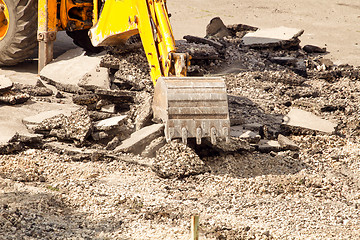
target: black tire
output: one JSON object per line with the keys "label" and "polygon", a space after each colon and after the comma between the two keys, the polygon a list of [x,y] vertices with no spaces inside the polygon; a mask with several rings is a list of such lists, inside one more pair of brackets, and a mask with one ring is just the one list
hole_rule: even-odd
{"label": "black tire", "polygon": [[103,47],[94,47],[92,44],[90,39],[88,35],[88,30],[78,30],[76,31],[66,31],[67,35],[73,39],[74,44],[82,48],[86,51],[92,53],[98,53],[102,51],[103,51]]}
{"label": "black tire", "polygon": [[9,27],[7,32],[4,38],[0,42],[0,66],[11,66],[23,61],[27,58],[31,56],[33,52],[37,45],[37,0],[3,0],[6,5],[8,9],[9,15],[9,22],[8,20]]}

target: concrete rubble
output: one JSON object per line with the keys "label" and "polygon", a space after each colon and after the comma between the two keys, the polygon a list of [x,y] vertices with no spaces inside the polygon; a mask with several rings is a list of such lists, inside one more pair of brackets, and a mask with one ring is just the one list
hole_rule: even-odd
{"label": "concrete rubble", "polygon": [[[72,49],[66,52],[47,65],[41,70],[40,75],[41,79],[45,80],[50,84],[56,86],[59,90],[74,93],[78,92],[80,88],[78,85],[80,81],[81,82],[95,69],[100,65],[101,58],[105,53],[100,53],[94,56],[87,56],[85,51],[79,48],[75,48],[77,49]],[[97,79],[100,86],[104,86],[104,79]],[[90,84],[96,84],[95,82]]]}
{"label": "concrete rubble", "polygon": [[[342,236],[335,233],[330,237],[357,239],[360,202],[358,196],[360,116],[359,112],[360,68],[347,65],[338,65],[318,54],[326,50],[312,46],[299,47],[301,30],[280,28],[272,29],[259,29],[244,24],[225,25],[219,17],[210,22],[205,38],[189,36],[177,43],[178,49],[194,56],[189,71],[189,76],[219,75],[224,77],[227,86],[229,110],[231,121],[230,142],[220,141],[214,146],[205,138],[199,146],[190,138],[186,146],[177,139],[166,143],[163,124],[154,124],[152,117],[151,104],[153,89],[145,54],[137,44],[129,50],[111,47],[99,62],[99,56],[86,56],[76,49],[55,63],[41,77],[56,87],[38,82],[35,87],[17,83],[0,82],[0,179],[13,195],[14,189],[26,189],[13,196],[35,199],[29,207],[29,212],[14,207],[14,201],[2,205],[0,212],[0,230],[23,229],[27,237],[40,229],[39,234],[30,237],[41,238],[71,232],[60,237],[69,238],[83,228],[85,238],[116,238],[116,229],[125,230],[124,238],[131,236],[133,223],[145,226],[151,221],[163,227],[165,221],[185,229],[189,225],[182,219],[196,211],[209,214],[203,219],[207,224],[203,229],[204,237],[213,239],[273,239],[300,234],[320,238],[332,226],[345,232]],[[234,214],[229,217],[239,224],[213,223],[214,214],[224,214],[224,210],[236,212],[246,208],[246,214]],[[79,61],[86,59],[91,62],[89,69],[76,69],[71,53]],[[65,65],[68,71],[79,71],[77,75],[63,75],[64,83],[54,75]],[[52,216],[45,220],[37,212],[42,209]],[[278,228],[263,229],[265,220]],[[27,193],[29,189],[42,190],[41,195]],[[278,219],[285,220],[287,228],[279,227]],[[257,227],[261,230],[257,236],[249,234]],[[85,217],[97,220],[84,224]],[[289,207],[297,210],[295,215],[288,211]],[[67,218],[55,222],[54,216]],[[72,214],[71,207],[82,214]],[[68,229],[65,223],[74,224]],[[17,181],[10,187],[10,181]],[[248,219],[243,223],[241,217]]]}
{"label": "concrete rubble", "polygon": [[298,151],[300,149],[298,145],[288,138],[281,134],[279,134],[278,137],[278,141],[280,145],[283,149],[295,151]]}
{"label": "concrete rubble", "polygon": [[291,108],[290,112],[285,116],[284,117],[283,121],[283,126],[292,129],[292,131],[311,130],[316,132],[320,132],[330,134],[336,133],[335,132],[337,124],[327,120],[321,118],[309,112],[299,109],[295,108]]}
{"label": "concrete rubble", "polygon": [[65,154],[70,156],[72,160],[77,161],[89,160],[94,161],[102,160],[106,153],[103,151],[96,149],[83,148],[79,148],[67,143],[61,142],[50,142],[44,144],[44,147],[53,151],[60,154]]}
{"label": "concrete rubble", "polygon": [[4,75],[0,75],[0,94],[8,91],[12,88],[13,84],[13,82],[8,78]]}
{"label": "concrete rubble", "polygon": [[98,88],[107,89],[109,90],[111,85],[110,82],[111,82],[109,74],[109,70],[110,69],[98,66],[97,67],[92,69],[87,73],[81,79],[78,83],[79,86],[89,91],[94,91]]}
{"label": "concrete rubble", "polygon": [[[56,94],[39,80],[35,86],[13,83],[4,76],[1,82],[0,100],[8,104],[23,103],[29,100],[45,100],[54,106],[52,110],[28,114],[21,119],[26,126],[25,131],[4,133],[1,139],[1,153],[21,151],[26,146],[35,145],[71,155],[74,160],[99,159],[107,155],[126,153],[138,154],[146,158],[157,158],[153,169],[162,177],[179,177],[193,174],[192,170],[182,170],[186,164],[168,175],[161,169],[164,159],[159,159],[159,154],[165,154],[185,148],[177,144],[165,142],[162,124],[153,124],[152,119],[152,83],[149,76],[149,67],[143,50],[137,46],[139,42],[135,39],[130,51],[121,48],[111,47],[109,52],[88,56],[81,49],[73,49],[67,52],[45,67],[40,74],[41,79],[54,86],[57,90]],[[205,139],[203,146],[210,147],[214,154],[225,152],[249,152],[258,151],[264,153],[284,151],[299,151],[300,147],[291,139],[291,134],[306,134],[319,133],[334,134],[337,125],[305,111],[291,107],[303,104],[299,100],[321,96],[319,91],[306,89],[305,84],[311,77],[328,78],[330,82],[343,76],[358,79],[360,74],[353,69],[336,67],[333,63],[321,58],[310,58],[305,52],[315,53],[321,51],[315,46],[305,46],[303,52],[299,46],[302,30],[283,27],[268,29],[262,29],[242,24],[225,25],[220,18],[214,18],[208,26],[205,37],[185,36],[183,40],[176,42],[179,51],[188,53],[192,56],[191,65],[188,72],[189,76],[209,74],[224,74],[229,93],[229,108],[231,123],[231,143],[226,143],[221,141],[214,147]],[[263,93],[271,92],[286,97],[281,108],[282,114],[267,114],[276,108],[269,98],[267,106],[259,109],[259,103],[239,94],[238,89],[245,89],[240,80],[249,82],[260,81]],[[319,110],[324,113],[344,110],[343,105],[323,105]],[[189,145],[196,149],[191,141]],[[99,156],[95,152],[103,152]],[[286,114],[288,107],[290,111]]]}
{"label": "concrete rubble", "polygon": [[248,33],[242,38],[244,45],[249,47],[256,48],[271,48],[278,47],[287,48],[299,46],[298,45],[300,41],[298,38],[303,34],[304,30],[284,27],[280,27],[276,28],[260,29],[252,33]]}
{"label": "concrete rubble", "polygon": [[102,120],[94,124],[94,128],[99,131],[104,131],[111,130],[117,127],[126,120],[127,116],[117,116],[115,117],[114,117]]}
{"label": "concrete rubble", "polygon": [[135,132],[119,146],[114,149],[115,154],[116,153],[121,152],[132,152],[136,154],[138,154],[142,152],[151,141],[163,135],[164,124],[154,124],[149,126],[148,126],[141,129]]}
{"label": "concrete rubble", "polygon": [[267,153],[272,152],[277,152],[281,150],[281,146],[279,142],[274,140],[269,140],[263,139],[259,141],[258,150],[261,152]]}
{"label": "concrete rubble", "polygon": [[170,144],[165,145],[158,150],[157,156],[152,165],[152,170],[159,176],[163,178],[182,178],[193,175],[197,175],[209,171],[205,164],[199,157],[194,150],[183,144],[173,140]]}

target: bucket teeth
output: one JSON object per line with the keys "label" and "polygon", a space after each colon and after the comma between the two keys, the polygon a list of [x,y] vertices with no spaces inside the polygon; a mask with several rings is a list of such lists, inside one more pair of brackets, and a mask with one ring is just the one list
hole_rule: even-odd
{"label": "bucket teeth", "polygon": [[164,132],[165,132],[165,138],[167,142],[171,142],[172,139],[174,135],[174,129],[170,128],[169,129],[167,125]]}
{"label": "bucket teeth", "polygon": [[197,128],[196,131],[196,142],[199,146],[201,143],[202,133],[202,129],[201,128]]}
{"label": "bucket teeth", "polygon": [[186,128],[182,128],[182,140],[183,144],[187,144],[187,140],[188,136],[187,129]]}
{"label": "bucket teeth", "polygon": [[196,138],[196,143],[201,144],[203,138],[210,138],[213,145],[220,140],[224,140],[229,141],[229,134],[230,124],[228,108],[228,102],[225,82],[222,78],[210,77],[211,78],[181,77],[161,77],[156,81],[153,105],[154,119],[160,119],[165,125],[165,132],[166,140],[169,141],[172,139],[180,138],[184,143],[188,143],[188,138]]}
{"label": "bucket teeth", "polygon": [[211,143],[214,145],[216,145],[216,128],[212,127],[210,131],[211,131],[210,135],[211,133],[210,139],[211,137]]}
{"label": "bucket teeth", "polygon": [[223,130],[223,136],[225,136],[225,139],[226,143],[230,143],[230,132],[228,127],[224,127]]}

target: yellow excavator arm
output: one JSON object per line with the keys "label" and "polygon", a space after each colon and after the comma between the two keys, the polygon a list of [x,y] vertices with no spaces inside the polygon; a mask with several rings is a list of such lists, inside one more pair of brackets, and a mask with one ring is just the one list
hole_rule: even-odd
{"label": "yellow excavator arm", "polygon": [[161,0],[126,0],[122,1],[110,0],[106,0],[102,8],[100,18],[96,21],[94,25],[90,30],[90,38],[94,46],[103,46],[124,44],[132,35],[140,34],[144,50],[151,68],[151,77],[155,85],[158,77],[179,76],[185,76],[187,67],[189,62],[189,57],[186,53],[180,54],[176,54],[175,42],[171,26],[169,20],[165,1]]}
{"label": "yellow excavator arm", "polygon": [[[196,138],[196,142],[200,144],[202,138],[210,138],[214,145],[219,138],[229,140],[230,128],[226,88],[224,81],[220,78],[202,78],[186,77],[191,57],[186,53],[177,53],[173,34],[166,5],[166,0],[46,0],[39,0],[39,24],[38,28],[39,52],[39,70],[52,59],[52,43],[55,38],[56,28],[60,30],[65,29],[70,31],[89,29],[89,36],[93,47],[124,44],[130,37],[139,34],[151,70],[150,73],[155,89],[153,105],[154,117],[165,124],[165,136],[168,142],[174,138],[181,138],[185,144],[188,138]],[[88,14],[90,1],[93,10]],[[91,21],[89,21],[88,15],[92,16]],[[55,10],[61,9],[59,13]]]}

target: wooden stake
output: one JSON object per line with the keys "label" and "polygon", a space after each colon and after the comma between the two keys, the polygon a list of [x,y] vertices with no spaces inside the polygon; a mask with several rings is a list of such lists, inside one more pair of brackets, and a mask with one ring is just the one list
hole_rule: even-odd
{"label": "wooden stake", "polygon": [[193,215],[191,218],[191,240],[198,240],[199,238],[198,228],[199,224],[199,215]]}

